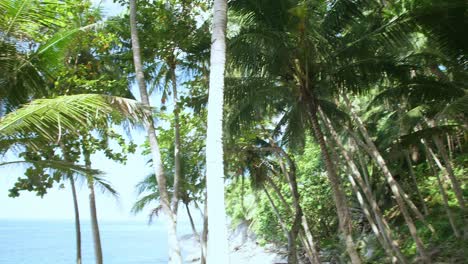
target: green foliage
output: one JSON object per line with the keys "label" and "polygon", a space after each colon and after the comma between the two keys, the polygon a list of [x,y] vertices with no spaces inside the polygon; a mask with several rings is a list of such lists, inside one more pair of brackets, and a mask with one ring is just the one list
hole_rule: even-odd
{"label": "green foliage", "polygon": [[[425,203],[430,211],[426,219],[435,229],[434,234],[420,220],[416,221],[418,232],[433,260],[441,262],[460,263],[467,259],[466,240],[454,236],[446,211],[452,210],[456,227],[461,230],[466,224],[460,203],[446,174],[448,162],[452,163],[466,201],[467,194],[467,114],[466,1],[364,0],[238,0],[230,1],[224,119],[224,141],[227,211],[234,225],[246,221],[262,243],[288,244],[285,231],[292,229],[296,211],[288,173],[296,175],[301,208],[324,261],[347,262],[345,246],[341,242],[336,208],[321,151],[312,135],[311,119],[320,108],[336,128],[339,138],[362,174],[404,255],[418,263],[416,247],[379,165],[369,152],[368,142],[373,141],[395,179],[419,208]],[[154,111],[145,108],[135,101],[130,90],[134,77],[128,14],[104,22],[99,10],[89,1],[68,0],[64,1],[6,0],[0,3],[0,153],[16,150],[22,160],[1,162],[0,166],[27,164],[26,171],[9,192],[12,197],[25,190],[42,195],[65,178],[84,179],[115,194],[115,190],[90,167],[92,154],[101,151],[110,159],[124,164],[128,154],[136,151],[136,146],[114,131],[112,126],[145,123]],[[185,204],[198,204],[205,200],[205,152],[207,91],[209,70],[210,24],[207,14],[210,7],[205,0],[145,1],[138,1],[138,26],[146,81],[151,93],[158,93],[157,131],[169,193],[174,191],[174,113],[168,113],[176,102],[180,118],[182,183],[179,199]],[[368,263],[387,263],[389,257],[375,236],[347,180],[349,169],[324,128],[319,128],[326,137],[328,152],[336,151],[332,161],[339,176],[350,211],[356,244]],[[140,197],[132,209],[135,214],[151,206],[150,217],[159,213],[159,191],[154,175],[148,175],[136,186]],[[350,107],[341,100],[343,93],[349,97],[353,108],[362,120],[369,136],[367,143],[355,120],[349,116]],[[427,147],[433,148],[443,168],[432,171],[427,162]],[[434,172],[440,177],[449,199],[446,208]],[[441,137],[443,149],[434,147],[434,137]],[[170,100],[176,86],[180,100]],[[440,149],[448,152],[450,160],[443,160]],[[415,173],[413,182],[409,163],[413,163]],[[146,142],[143,156],[151,152]],[[83,155],[86,166],[77,165]],[[409,153],[411,162],[406,161],[405,153]],[[365,197],[363,203],[370,205],[369,199]],[[124,7],[128,2],[118,0]]]}
{"label": "green foliage", "polygon": [[[206,114],[196,115],[188,113],[181,113],[180,119],[183,120],[180,125],[181,147],[182,151],[181,156],[181,167],[182,181],[180,191],[180,198],[182,203],[186,204],[203,202],[205,198],[204,192],[205,184],[204,180],[205,168],[204,154],[205,150],[204,145],[206,129],[204,121]],[[158,140],[160,147],[165,173],[167,176],[167,185],[169,193],[173,193],[174,177],[174,120],[173,115],[162,112],[158,114],[158,119],[162,125],[158,129]],[[150,174],[137,184],[136,188],[139,197],[132,208],[132,213],[139,213],[149,206],[153,206],[159,202],[159,192],[154,174]],[[144,146],[143,155],[150,154],[150,147],[147,141]],[[159,212],[158,205],[155,209],[151,207],[150,215],[150,221],[153,216]],[[151,165],[152,161],[147,162]]]}

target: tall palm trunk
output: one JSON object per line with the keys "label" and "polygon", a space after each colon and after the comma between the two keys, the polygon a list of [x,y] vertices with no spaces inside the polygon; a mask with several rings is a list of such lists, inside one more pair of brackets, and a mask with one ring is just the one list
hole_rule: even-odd
{"label": "tall palm trunk", "polygon": [[266,195],[271,207],[277,218],[279,222],[281,227],[284,234],[287,239],[288,243],[288,252],[291,250],[290,247],[292,243],[292,240],[291,235],[283,219],[280,214],[278,209],[270,195],[265,185],[262,185],[262,188],[265,194]]}
{"label": "tall palm trunk", "polygon": [[[166,185],[166,180],[159,147],[154,126],[154,120],[150,119],[146,127],[150,144],[152,156],[153,165],[160,195],[160,201],[163,211],[167,218],[168,222],[169,258],[169,263],[180,264],[182,263],[182,257],[179,244],[177,237],[177,217],[172,211]],[[137,82],[139,88],[142,104],[149,107],[150,103],[145,81],[144,76],[137,28],[136,13],[136,0],[130,0],[130,21],[133,56]]]}
{"label": "tall palm trunk", "polygon": [[305,101],[303,102],[307,105],[310,122],[312,126],[313,134],[320,148],[322,157],[325,163],[328,179],[330,183],[339,221],[339,228],[345,239],[345,243],[348,254],[353,264],[357,264],[362,262],[352,237],[352,221],[345,194],[341,186],[341,182],[336,171],[335,165],[332,161],[326,145],[324,137],[318,122],[317,112],[318,108],[315,98],[303,89],[302,94]]}
{"label": "tall palm trunk", "polygon": [[222,131],[223,121],[223,108],[224,78],[226,55],[226,37],[227,15],[227,0],[215,0],[213,6],[213,20],[211,45],[210,66],[209,94],[208,103],[208,116],[206,150],[206,163],[207,169],[206,183],[207,187],[208,223],[208,245],[207,260],[208,264],[223,263],[229,264],[226,220],[224,190],[224,175]]}
{"label": "tall palm trunk", "polygon": [[[89,196],[89,200],[91,220],[92,233],[93,237],[95,257],[96,261],[96,264],[103,264],[103,258],[101,242],[100,235],[99,226],[97,216],[97,212],[95,195],[94,186],[94,180],[92,175],[87,175],[87,182],[88,188],[90,192]],[[91,169],[91,165],[90,156],[89,152],[84,151],[84,155],[85,165],[87,169]]]}
{"label": "tall palm trunk", "polygon": [[[80,221],[79,208],[77,194],[73,173],[69,172],[67,176],[69,179],[72,192],[74,211],[75,227],[76,249],[76,262],[77,264],[81,264],[82,263],[81,236],[81,225]],[[64,143],[60,140],[59,144],[65,161],[70,162],[70,160],[67,155],[67,150]]]}
{"label": "tall palm trunk", "polygon": [[300,236],[303,237],[303,244],[306,249],[309,260],[312,264],[319,264],[321,263],[318,251],[317,251],[315,243],[313,238],[312,233],[308,225],[305,215],[302,215],[301,219],[301,223],[303,228],[303,232],[300,233]]}
{"label": "tall palm trunk", "polygon": [[[374,144],[372,140],[367,140],[366,143],[362,142],[356,134],[351,130],[347,128],[347,131],[351,136],[356,143],[363,148],[376,163],[379,168],[384,171],[383,165],[385,166],[387,172],[390,172],[385,162],[382,163],[383,158],[380,153],[378,149],[374,146],[372,147],[373,143]],[[429,230],[433,233],[435,233],[435,230],[432,225],[427,222],[424,216],[418,208],[412,201],[410,198],[401,187],[396,180],[392,182],[396,188],[406,204],[410,207],[409,208],[423,224],[427,226]],[[384,177],[387,181],[388,177],[387,176],[393,174],[385,174],[384,172]],[[364,131],[366,131],[365,128],[364,126]],[[381,159],[378,158],[380,155]]]}
{"label": "tall palm trunk", "polygon": [[[439,187],[439,190],[442,196],[446,213],[450,223],[455,236],[460,238],[460,233],[457,228],[455,222],[454,217],[449,205],[448,201],[448,197],[444,187],[443,183],[440,178],[439,174],[435,168],[433,162],[438,166],[442,173],[447,174],[447,170],[442,166],[442,164],[430,146],[425,142],[427,141],[421,138],[421,143],[425,146],[426,154],[429,166],[430,166],[437,179]],[[465,221],[464,232],[466,234],[467,226]]]}
{"label": "tall palm trunk", "polygon": [[349,100],[345,94],[341,94],[348,108],[351,115],[357,123],[359,129],[367,144],[372,155],[376,162],[379,166],[383,173],[389,185],[391,190],[395,197],[395,199],[409,229],[410,233],[414,240],[419,254],[421,258],[421,262],[426,263],[430,263],[430,260],[426,252],[426,250],[422,241],[417,233],[417,230],[413,220],[406,206],[405,201],[400,191],[399,186],[394,178],[382,156],[373,142],[360,118],[354,111]]}
{"label": "tall palm trunk", "polygon": [[[363,179],[357,166],[351,157],[351,154],[348,152],[340,141],[336,132],[331,122],[320,109],[321,116],[330,133],[330,134],[345,160],[351,173],[354,177],[353,178],[350,174],[349,179],[353,189],[369,223],[374,233],[384,249],[395,262],[397,258],[400,263],[406,263],[406,260],[399,249],[398,245],[392,237],[390,228],[381,211],[369,187],[369,183]],[[369,209],[363,198],[359,189],[356,183],[357,182],[361,188],[371,207],[371,212],[373,213],[374,217],[370,214]],[[373,221],[375,216],[375,222]]]}
{"label": "tall palm trunk", "polygon": [[455,175],[453,168],[452,163],[443,143],[439,135],[434,135],[433,140],[444,163],[447,174],[449,178],[456,197],[460,207],[463,213],[467,212],[466,211],[466,207],[465,202],[463,195],[463,191],[460,183]]}
{"label": "tall palm trunk", "polygon": [[81,264],[82,262],[81,249],[81,233],[80,220],[78,203],[77,198],[77,194],[75,185],[75,181],[72,174],[68,175],[69,178],[72,191],[74,210],[75,225],[76,241],[76,262],[77,264]]}
{"label": "tall palm trunk", "polygon": [[180,189],[180,184],[182,180],[181,169],[181,151],[180,128],[180,120],[179,115],[180,111],[179,106],[179,101],[177,87],[176,66],[175,57],[174,60],[170,65],[172,84],[174,106],[173,110],[174,116],[174,166],[175,170],[174,177],[174,190],[172,198],[172,208],[174,215],[177,215]]}
{"label": "tall palm trunk", "polygon": [[[306,250],[309,260],[313,264],[320,263],[319,255],[313,238],[312,233],[308,225],[306,217],[302,214],[301,220],[301,224],[303,228],[299,234],[301,241]],[[282,205],[288,212],[291,216],[293,213],[289,205],[286,201],[280,190],[280,189],[270,177],[266,176],[266,180],[270,185],[280,200]],[[290,235],[288,233],[287,237]],[[302,212],[302,207],[301,210]]]}
{"label": "tall palm trunk", "polygon": [[[277,155],[281,169],[285,175],[291,192],[294,210],[294,218],[288,239],[289,254],[288,255],[288,263],[297,263],[297,252],[295,242],[296,238],[298,238],[301,231],[301,224],[302,226],[303,234],[305,241],[304,246],[307,247],[312,259],[312,263],[320,263],[317,251],[316,250],[312,235],[309,229],[305,218],[300,203],[300,194],[299,194],[296,176],[296,165],[289,155],[280,147],[279,147],[270,136],[269,140]],[[285,165],[281,158],[285,158],[289,166],[289,170],[287,170]],[[274,182],[270,178],[270,182],[275,186]],[[276,191],[281,195],[280,190]],[[281,198],[284,202],[284,198]]]}
{"label": "tall palm trunk", "polygon": [[404,154],[407,165],[409,169],[409,173],[413,182],[416,192],[423,208],[424,213],[427,217],[428,213],[428,209],[423,197],[420,191],[418,186],[417,181],[412,165],[411,159],[408,151],[406,150],[405,149]]}
{"label": "tall palm trunk", "polygon": [[207,262],[207,255],[206,257],[207,252],[208,232],[208,212],[206,198],[205,200],[203,214],[203,227],[201,239],[202,251],[201,259],[201,263],[199,264],[206,264]]}
{"label": "tall palm trunk", "polygon": [[193,234],[198,242],[200,242],[200,237],[196,229],[194,221],[189,207],[188,203],[184,203],[188,217],[189,217],[189,219]]}

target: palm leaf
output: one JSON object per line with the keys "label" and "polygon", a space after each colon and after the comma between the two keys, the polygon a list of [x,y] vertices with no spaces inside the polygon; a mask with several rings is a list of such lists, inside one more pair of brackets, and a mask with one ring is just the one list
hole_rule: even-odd
{"label": "palm leaf", "polygon": [[59,171],[67,172],[70,171],[80,174],[85,175],[99,175],[103,173],[102,171],[94,169],[89,169],[84,166],[78,165],[71,162],[62,161],[58,160],[49,160],[31,161],[17,160],[19,161],[0,162],[0,166],[9,166],[25,164],[26,165],[37,165],[41,167],[44,167]]}
{"label": "palm leaf", "polygon": [[0,136],[16,136],[20,134],[28,134],[32,133],[50,140],[57,140],[63,130],[71,131],[77,133],[80,128],[96,125],[99,122],[105,121],[112,117],[118,120],[126,119],[135,122],[142,122],[147,121],[150,115],[146,108],[137,102],[133,100],[118,97],[90,94],[79,94],[81,95],[62,96],[51,99],[38,99],[11,113],[0,119]]}

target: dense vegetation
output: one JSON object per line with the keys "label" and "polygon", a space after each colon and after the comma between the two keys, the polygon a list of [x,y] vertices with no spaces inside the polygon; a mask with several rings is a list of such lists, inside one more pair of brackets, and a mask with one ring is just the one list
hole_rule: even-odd
{"label": "dense vegetation", "polygon": [[[468,259],[468,211],[467,207],[468,123],[467,67],[468,25],[466,1],[378,0],[240,0],[226,1],[181,0],[151,1],[116,1],[129,10],[120,16],[105,18],[89,1],[69,0],[63,1],[1,0],[0,8],[0,152],[16,152],[18,160],[2,160],[1,166],[19,163],[27,164],[27,171],[10,190],[10,196],[17,197],[23,191],[32,191],[43,197],[55,185],[69,183],[74,198],[77,247],[77,263],[81,263],[80,225],[76,199],[75,180],[82,179],[88,183],[96,263],[103,263],[94,188],[98,186],[114,194],[116,190],[93,169],[92,154],[101,151],[110,159],[123,163],[137,148],[127,137],[116,132],[117,125],[127,128],[142,124],[149,135],[143,153],[155,171],[135,187],[141,195],[133,208],[134,212],[148,211],[152,217],[161,213],[167,218],[170,263],[183,263],[176,231],[180,205],[191,215],[190,209],[199,208],[204,214],[203,231],[192,225],[194,235],[201,237],[201,263],[227,263],[227,240],[224,209],[233,225],[247,223],[261,244],[273,243],[286,248],[288,263],[348,263],[462,263]],[[141,100],[137,102],[133,94],[137,90]]]}

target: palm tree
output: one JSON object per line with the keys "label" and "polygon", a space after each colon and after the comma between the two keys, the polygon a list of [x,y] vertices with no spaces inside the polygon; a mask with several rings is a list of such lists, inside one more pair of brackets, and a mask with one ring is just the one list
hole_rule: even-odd
{"label": "palm tree", "polygon": [[[35,100],[18,109],[19,104],[25,103],[35,96],[40,97],[48,94],[47,78],[53,78],[49,70],[60,68],[61,59],[66,46],[77,33],[91,27],[88,25],[66,30],[65,25],[55,13],[47,9],[53,5],[44,5],[39,2],[26,0],[24,1],[2,1],[0,5],[1,35],[0,43],[2,47],[0,65],[0,83],[5,87],[0,94],[1,116],[6,112],[11,112],[0,119],[0,139],[3,143],[0,150],[5,151],[15,144],[27,144],[35,147],[52,142],[60,142],[63,135],[67,133],[78,135],[80,130],[85,127],[91,129],[106,122],[110,118],[144,121],[148,115],[146,110],[132,100],[104,95],[94,95],[84,94]],[[67,173],[71,183],[75,212],[77,248],[76,262],[81,264],[81,234],[74,178],[69,169],[76,171],[82,170],[71,162],[53,162],[49,161],[40,166],[58,169]],[[35,28],[42,28],[43,36],[39,36],[33,32],[27,31],[28,27]],[[95,174],[88,166],[85,170],[92,182]],[[18,42],[30,49],[28,52],[19,47]],[[96,261],[102,264],[102,252]],[[91,198],[91,206],[95,203]],[[96,179],[96,183],[102,182]],[[101,252],[100,248],[95,252]]]}
{"label": "palm tree", "polygon": [[[151,148],[153,165],[155,172],[155,176],[157,180],[160,198],[160,202],[164,213],[168,219],[169,259],[169,263],[182,264],[182,258],[176,232],[177,228],[176,216],[171,208],[169,196],[167,189],[167,185],[158,142],[154,126],[154,121],[152,118],[146,127]],[[139,88],[142,103],[146,106],[150,106],[149,98],[144,77],[137,27],[136,16],[136,0],[130,0],[130,18],[131,34],[133,54],[137,83]]]}
{"label": "palm tree", "polygon": [[226,38],[227,16],[227,0],[215,0],[213,6],[213,14],[212,41],[210,59],[210,71],[209,88],[207,129],[206,152],[206,178],[207,194],[208,236],[207,263],[229,263],[226,219],[224,189],[223,141],[223,105],[224,77],[226,57]]}
{"label": "palm tree", "polygon": [[[30,101],[36,97],[47,96],[49,88],[46,78],[52,78],[50,68],[59,67],[67,46],[78,33],[95,27],[95,24],[81,26],[74,28],[65,28],[66,23],[53,12],[49,12],[54,6],[31,0],[18,1],[14,0],[0,2],[0,44],[2,48],[0,54],[0,83],[4,89],[0,93],[0,140],[10,139],[9,143],[14,143],[13,139],[18,139],[23,136],[30,138],[34,135],[39,140],[57,142],[65,131],[77,132],[79,127],[94,126],[110,117],[123,120],[128,118],[138,122],[144,121],[148,115],[147,110],[133,100],[105,95],[82,94],[41,99]],[[36,33],[28,30],[28,28],[43,28],[41,37]],[[12,145],[2,145],[2,150]],[[17,140],[21,143],[25,140]],[[22,103],[23,107],[19,108]]]}

